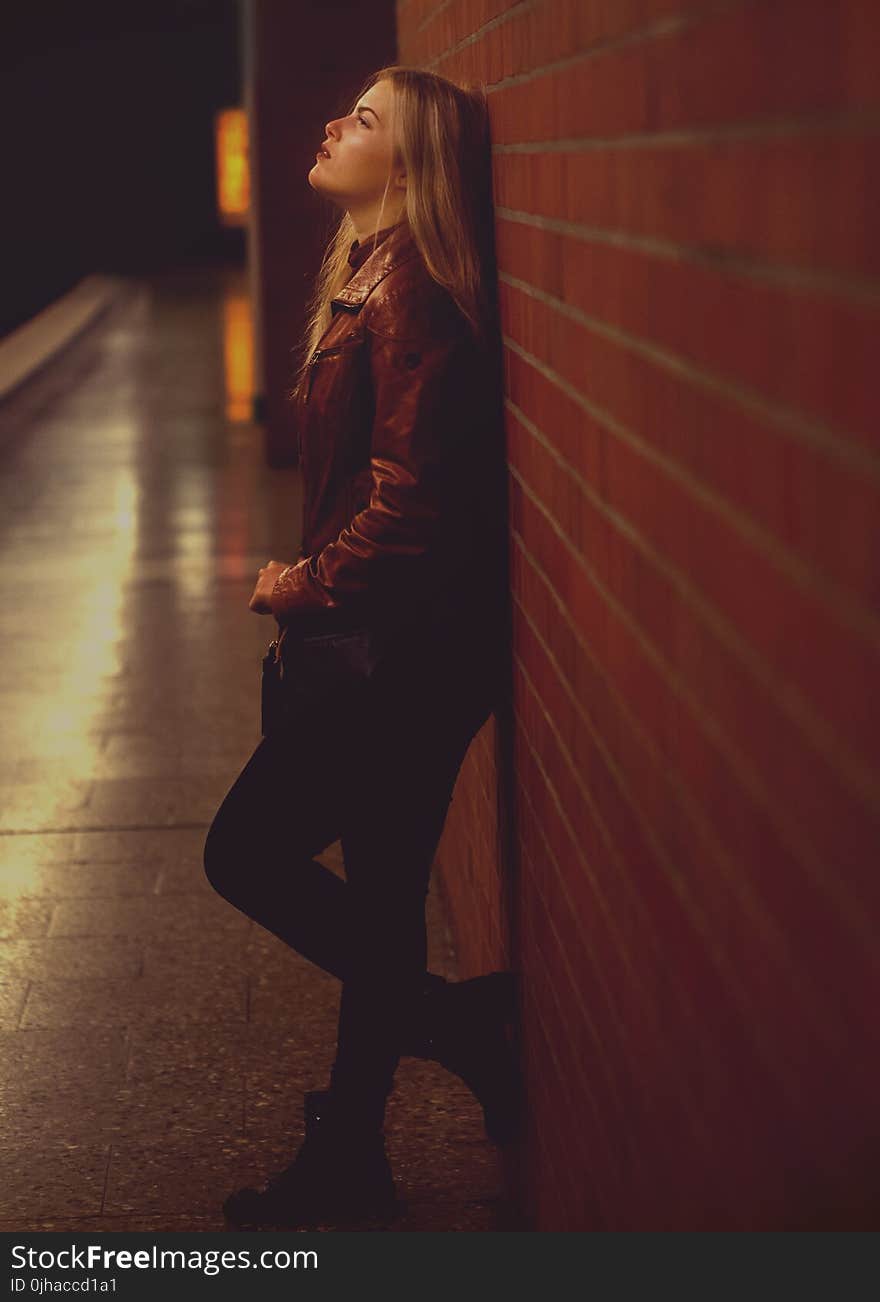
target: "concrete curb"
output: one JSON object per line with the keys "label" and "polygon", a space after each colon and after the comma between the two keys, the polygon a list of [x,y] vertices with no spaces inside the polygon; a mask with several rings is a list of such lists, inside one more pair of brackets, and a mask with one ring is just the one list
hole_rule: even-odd
{"label": "concrete curb", "polygon": [[0,401],[5,398],[81,333],[122,294],[128,284],[122,277],[94,274],[83,278],[74,288],[0,340]]}

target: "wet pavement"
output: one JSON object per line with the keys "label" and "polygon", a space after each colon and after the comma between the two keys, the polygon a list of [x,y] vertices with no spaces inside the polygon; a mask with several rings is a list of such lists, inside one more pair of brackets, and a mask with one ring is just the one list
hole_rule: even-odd
{"label": "wet pavement", "polygon": [[[302,1138],[302,1091],[325,1086],[333,1057],[339,984],[218,897],[204,878],[201,848],[214,811],[259,740],[259,669],[275,622],[246,609],[259,565],[295,556],[300,508],[299,472],[264,468],[260,429],[248,422],[252,349],[243,273],[213,269],[133,283],[98,323],[0,407],[0,705],[3,741],[0,761],[0,1230],[223,1230],[219,1204],[229,1190],[287,1164]],[[434,1064],[403,1059],[386,1117],[388,1152],[407,1211],[394,1230],[487,1230],[512,1228],[498,1153],[484,1137],[480,1108],[463,1083]],[[455,976],[455,962],[435,882],[428,897],[431,969]],[[342,873],[338,844],[321,860]]]}

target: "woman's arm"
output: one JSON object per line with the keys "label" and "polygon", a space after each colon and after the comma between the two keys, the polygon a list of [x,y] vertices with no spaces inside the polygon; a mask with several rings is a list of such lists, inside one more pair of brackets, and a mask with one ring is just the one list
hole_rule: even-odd
{"label": "woman's arm", "polygon": [[464,322],[431,294],[435,310],[412,294],[387,295],[366,319],[375,407],[371,438],[372,487],[368,504],[324,549],[299,561],[277,579],[268,602],[279,621],[301,612],[343,607],[364,592],[405,603],[422,576],[419,561],[431,550],[453,505],[452,488],[455,472],[468,473],[459,462],[469,383],[467,362],[470,354]]}

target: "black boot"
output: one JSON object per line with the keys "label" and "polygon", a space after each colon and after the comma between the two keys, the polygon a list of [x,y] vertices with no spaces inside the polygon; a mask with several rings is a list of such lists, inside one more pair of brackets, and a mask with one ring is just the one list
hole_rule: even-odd
{"label": "black boot", "polygon": [[260,1189],[246,1187],[230,1195],[222,1205],[227,1221],[244,1228],[268,1226],[286,1228],[393,1217],[401,1211],[385,1149],[383,1130],[345,1114],[327,1090],[305,1093],[305,1137],[291,1165],[268,1179]]}
{"label": "black boot", "polygon": [[517,978],[514,972],[496,972],[457,983],[449,983],[433,975],[426,982],[415,1024],[403,1042],[402,1054],[436,1061],[465,1081],[481,1104],[487,1134],[492,1142],[502,1145],[511,1142],[520,1133],[523,1109],[523,1082],[517,1056],[508,1036],[508,1026],[515,1022],[517,1006]]}

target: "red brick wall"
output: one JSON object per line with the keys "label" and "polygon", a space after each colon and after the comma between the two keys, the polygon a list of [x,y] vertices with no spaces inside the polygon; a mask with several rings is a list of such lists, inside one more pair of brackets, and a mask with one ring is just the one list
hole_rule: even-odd
{"label": "red brick wall", "polygon": [[[521,1159],[534,1227],[543,1230],[832,1229],[880,1226],[880,1029],[877,969],[880,778],[877,699],[880,484],[877,397],[880,242],[878,160],[880,9],[861,0],[731,0],[527,0],[400,0],[399,58],[460,80],[485,81],[490,92],[507,388],[514,617],[512,775],[516,856],[500,855],[498,723],[476,738],[459,780],[440,852],[467,975],[510,959],[524,972],[523,1032],[532,1110]],[[501,911],[508,872],[514,872],[511,927]]]}

